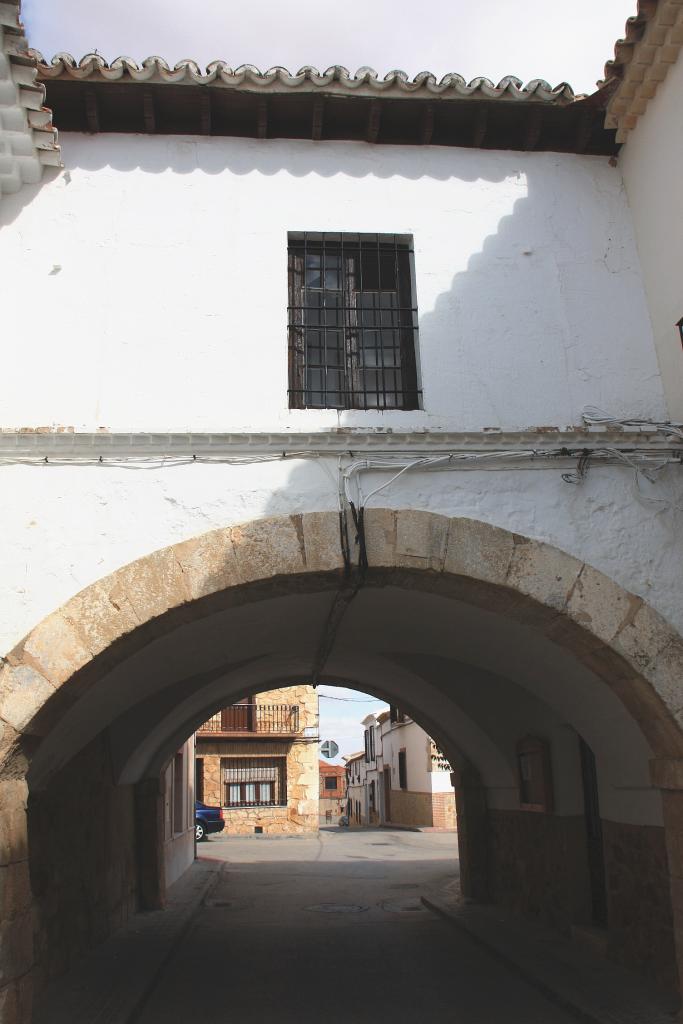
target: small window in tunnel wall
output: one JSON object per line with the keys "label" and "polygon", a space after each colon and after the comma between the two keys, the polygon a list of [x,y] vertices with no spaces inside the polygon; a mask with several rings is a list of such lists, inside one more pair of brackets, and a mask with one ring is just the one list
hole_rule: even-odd
{"label": "small window in tunnel wall", "polygon": [[553,813],[553,791],[549,742],[539,737],[527,737],[517,743],[517,758],[520,806],[522,810],[544,813]]}

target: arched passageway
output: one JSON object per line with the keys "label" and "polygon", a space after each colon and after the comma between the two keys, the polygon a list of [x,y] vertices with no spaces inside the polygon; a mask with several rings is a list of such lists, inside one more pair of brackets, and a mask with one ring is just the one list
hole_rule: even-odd
{"label": "arched passageway", "polygon": [[[678,720],[678,683],[683,657],[682,641],[651,608],[590,567],[558,550],[479,522],[412,511],[366,511],[362,569],[347,569],[341,553],[339,517],[331,511],[259,521],[207,534],[152,554],[88,588],[38,626],[7,658],[1,675],[3,848],[11,931],[5,991],[27,1021],[28,989],[60,971],[140,905],[159,905],[164,897],[160,826],[160,771],[180,742],[214,710],[246,694],[298,682],[340,682],[383,696],[414,714],[456,765],[463,889],[476,898],[503,902],[566,929],[595,920],[597,886],[603,888],[610,955],[672,987],[683,952],[676,944],[683,837],[683,739]],[[594,754],[593,826],[598,806],[603,858],[596,869],[587,816],[586,774]],[[545,796],[523,792],[533,750],[540,751]],[[70,827],[75,812],[90,822],[75,852]]]}

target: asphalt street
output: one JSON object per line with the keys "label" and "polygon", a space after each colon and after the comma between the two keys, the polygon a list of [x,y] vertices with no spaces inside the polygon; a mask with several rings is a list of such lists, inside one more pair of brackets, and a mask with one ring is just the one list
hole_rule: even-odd
{"label": "asphalt street", "polygon": [[445,1022],[460,1024],[575,1024],[575,1017],[554,1004],[460,930],[423,907],[421,894],[441,889],[453,879],[457,862],[455,835],[381,830],[331,830],[309,839],[228,838],[213,837],[199,848],[201,857],[220,860],[224,865],[135,1020],[137,1024],[178,1024],[189,1021],[228,1024],[308,1024],[317,1020],[325,1024]]}

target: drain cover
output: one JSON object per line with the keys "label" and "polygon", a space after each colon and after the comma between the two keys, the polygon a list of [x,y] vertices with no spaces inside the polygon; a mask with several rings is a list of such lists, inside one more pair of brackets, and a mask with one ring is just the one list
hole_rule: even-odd
{"label": "drain cover", "polygon": [[419,887],[418,883],[395,883],[390,886],[391,889],[400,890],[411,890],[418,889]]}
{"label": "drain cover", "polygon": [[323,913],[358,913],[366,911],[370,908],[366,906],[362,905],[347,904],[325,903],[326,904],[311,905],[304,908],[307,911]]}

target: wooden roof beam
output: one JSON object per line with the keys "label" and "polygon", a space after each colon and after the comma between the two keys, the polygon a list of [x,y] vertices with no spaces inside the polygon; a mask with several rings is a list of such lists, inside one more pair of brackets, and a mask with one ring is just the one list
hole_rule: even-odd
{"label": "wooden roof beam", "polygon": [[143,95],[143,118],[145,131],[152,133],[156,131],[156,112],[154,95],[151,89],[145,89]]}
{"label": "wooden roof beam", "polygon": [[97,133],[100,131],[100,125],[99,106],[96,91],[91,87],[87,87],[85,91],[85,111],[87,128],[88,132]]}
{"label": "wooden roof beam", "polygon": [[584,109],[577,120],[576,133],[576,151],[580,153],[584,152],[592,135],[593,113],[591,109]]}
{"label": "wooden roof beam", "polygon": [[434,104],[427,103],[423,112],[420,127],[420,143],[423,145],[430,145],[433,136],[435,117]]}
{"label": "wooden roof beam", "polygon": [[266,97],[259,97],[257,103],[257,137],[263,139],[267,138],[268,132],[268,106]]}
{"label": "wooden roof beam", "polygon": [[200,94],[200,119],[201,133],[207,135],[211,135],[212,123],[211,94],[209,88],[203,88]]}
{"label": "wooden roof beam", "polygon": [[379,134],[381,121],[381,103],[375,99],[370,102],[366,132],[366,141],[370,143],[377,143]]}
{"label": "wooden roof beam", "polygon": [[481,147],[487,134],[488,126],[488,111],[486,106],[482,105],[476,112],[473,131],[472,144],[475,148]]}
{"label": "wooden roof beam", "polygon": [[534,150],[539,142],[543,124],[543,113],[540,107],[532,107],[528,110],[523,135],[523,144],[526,151]]}
{"label": "wooden roof beam", "polygon": [[311,136],[314,141],[319,141],[322,137],[324,113],[324,97],[320,96],[316,96],[314,100],[312,116],[312,125]]}

